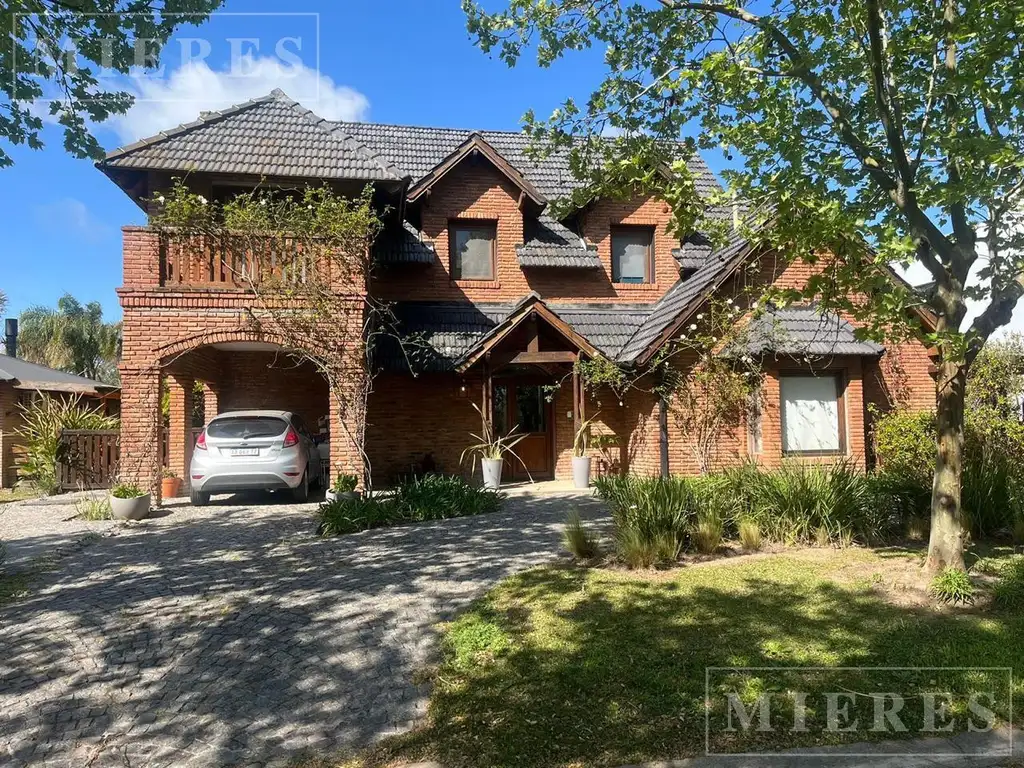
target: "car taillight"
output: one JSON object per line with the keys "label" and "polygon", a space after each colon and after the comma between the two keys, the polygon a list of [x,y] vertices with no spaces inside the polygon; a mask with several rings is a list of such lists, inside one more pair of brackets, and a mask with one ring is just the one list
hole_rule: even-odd
{"label": "car taillight", "polygon": [[201,450],[207,450],[206,439],[206,434],[205,429],[200,432],[196,440],[195,444],[195,448]]}
{"label": "car taillight", "polygon": [[287,447],[296,446],[299,442],[299,436],[293,428],[289,427],[285,435],[283,446]]}

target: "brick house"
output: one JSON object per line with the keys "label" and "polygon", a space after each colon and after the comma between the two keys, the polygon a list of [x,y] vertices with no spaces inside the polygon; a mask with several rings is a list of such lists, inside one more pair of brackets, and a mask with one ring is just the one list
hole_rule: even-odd
{"label": "brick house", "polygon": [[[697,314],[710,295],[734,289],[741,272],[768,285],[801,285],[810,274],[806,265],[757,248],[738,235],[716,250],[697,234],[681,242],[668,233],[669,207],[659,199],[595,200],[564,221],[548,215],[548,203],[574,188],[566,156],[531,159],[522,133],[328,122],[277,92],[213,114],[110,153],[98,167],[142,207],[177,177],[211,199],[223,199],[240,188],[328,183],[341,192],[355,192],[368,183],[392,214],[373,251],[378,268],[369,289],[393,304],[403,327],[427,342],[427,353],[412,372],[404,360],[386,356],[369,405],[367,446],[376,483],[424,466],[457,473],[460,455],[481,422],[471,403],[481,404],[500,431],[515,425],[530,435],[518,447],[525,467],[506,461],[510,477],[569,477],[574,426],[587,414],[599,413],[596,431],[610,436],[597,458],[604,469],[680,473],[697,471],[692,453],[667,404],[638,389],[620,399],[609,392],[584,390],[572,372],[574,359],[600,356],[640,369]],[[333,425],[338,418],[324,380],[307,364],[296,364],[274,339],[255,335],[244,319],[250,302],[245,292],[203,254],[183,263],[146,227],[124,228],[122,444],[132,455],[144,455],[156,436],[161,387],[170,382],[170,466],[183,476],[191,449],[188,419],[195,380],[203,381],[207,414],[238,408],[274,407],[296,410],[311,424]],[[756,350],[766,371],[763,414],[723,440],[718,459],[722,464],[753,460],[772,467],[789,455],[869,464],[869,405],[932,408],[935,392],[927,350],[915,343],[877,345],[856,340],[849,320],[800,306],[774,313],[786,339]],[[331,429],[331,469],[355,468],[355,452]],[[700,192],[718,190],[718,183],[702,161],[690,164]],[[552,397],[544,387],[562,383]]]}

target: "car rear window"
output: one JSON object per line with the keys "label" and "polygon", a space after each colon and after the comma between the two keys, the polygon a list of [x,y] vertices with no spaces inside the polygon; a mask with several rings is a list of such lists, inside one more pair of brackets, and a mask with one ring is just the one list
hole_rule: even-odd
{"label": "car rear window", "polygon": [[207,434],[214,438],[244,438],[271,437],[282,434],[288,426],[286,421],[280,417],[262,416],[237,417],[219,418],[211,422],[207,429]]}

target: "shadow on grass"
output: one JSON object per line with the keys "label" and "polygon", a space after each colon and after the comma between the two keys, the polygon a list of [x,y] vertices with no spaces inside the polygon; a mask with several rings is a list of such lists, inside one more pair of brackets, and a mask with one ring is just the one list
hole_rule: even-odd
{"label": "shadow on grass", "polygon": [[[704,753],[705,747],[705,676],[707,667],[1021,667],[1024,648],[1018,641],[1024,622],[1019,615],[952,614],[893,606],[867,587],[839,585],[821,577],[822,565],[780,556],[737,565],[685,570],[673,581],[646,581],[615,573],[559,568],[537,569],[507,580],[446,630],[445,655],[431,700],[430,721],[423,729],[387,743],[367,760],[373,765],[395,758],[435,758],[446,766],[614,766]],[[812,695],[826,691],[896,691],[913,695],[930,687],[961,693],[994,683],[1006,716],[1006,675],[982,681],[966,672],[822,672],[798,679],[782,670],[725,676],[712,686],[712,722],[717,724],[724,708],[717,703],[726,687],[746,693],[808,690]],[[788,725],[771,733],[724,734],[712,729],[714,751],[756,751],[866,740],[874,735],[863,731],[823,738],[824,701],[808,713],[809,735],[791,734]],[[912,733],[921,726],[921,699],[911,699],[903,716]],[[872,699],[861,696],[854,706],[863,724],[872,722]]]}

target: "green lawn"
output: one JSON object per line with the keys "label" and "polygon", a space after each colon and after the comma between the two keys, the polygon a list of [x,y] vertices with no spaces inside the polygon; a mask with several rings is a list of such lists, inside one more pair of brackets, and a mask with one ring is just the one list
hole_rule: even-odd
{"label": "green lawn", "polygon": [[23,500],[37,498],[43,495],[39,490],[25,483],[23,483],[15,488],[0,489],[0,505],[10,502]]}
{"label": "green lawn", "polygon": [[[705,669],[710,666],[1008,666],[1024,670],[1024,617],[980,606],[967,610],[938,609],[926,603],[918,555],[850,549],[779,554],[643,575],[620,571],[555,567],[536,569],[506,580],[445,630],[442,661],[435,677],[428,724],[413,734],[393,739],[352,765],[432,758],[447,766],[613,766],[703,753],[705,733]],[[890,684],[902,690],[921,690],[918,676],[897,674],[884,682],[852,673],[826,672],[812,682],[820,691]],[[757,735],[747,742],[714,738],[718,750],[787,748],[799,744],[789,733]],[[942,680],[921,681],[956,691],[973,690],[980,682],[964,673],[938,673]],[[746,695],[765,688],[807,685],[772,674],[747,679]],[[824,716],[818,707],[808,718],[815,723]]]}

